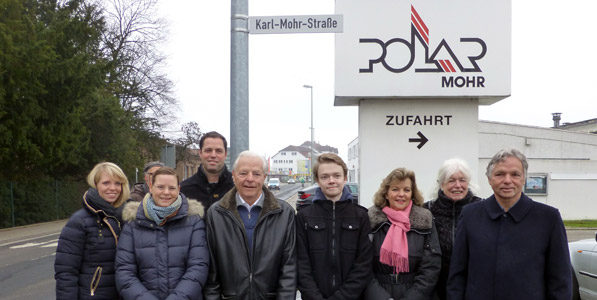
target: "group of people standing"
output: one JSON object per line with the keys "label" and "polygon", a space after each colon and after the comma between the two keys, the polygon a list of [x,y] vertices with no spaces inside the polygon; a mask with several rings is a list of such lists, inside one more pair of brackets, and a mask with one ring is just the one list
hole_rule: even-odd
{"label": "group of people standing", "polygon": [[437,197],[425,203],[413,171],[403,168],[394,169],[382,180],[369,209],[352,202],[352,194],[346,185],[348,168],[339,156],[329,153],[320,154],[312,169],[318,186],[313,202],[295,211],[289,204],[276,198],[266,187],[267,165],[263,157],[251,151],[240,152],[229,173],[225,165],[227,142],[218,132],[208,132],[200,140],[201,166],[196,174],[181,183],[173,169],[156,162],[149,163],[144,169],[145,183],[135,185],[129,195],[128,179],[117,165],[105,162],[95,166],[88,177],[89,189],[83,197],[83,207],[70,218],[60,236],[56,254],[55,271],[57,299],[296,299],[297,289],[303,299],[373,300],[406,299],[569,299],[571,295],[571,270],[564,227],[559,213],[556,209],[532,200],[522,192],[528,166],[525,155],[514,149],[500,151],[489,162],[486,175],[495,194],[484,200],[474,195],[469,167],[461,159],[450,159],[443,164],[438,173]]}

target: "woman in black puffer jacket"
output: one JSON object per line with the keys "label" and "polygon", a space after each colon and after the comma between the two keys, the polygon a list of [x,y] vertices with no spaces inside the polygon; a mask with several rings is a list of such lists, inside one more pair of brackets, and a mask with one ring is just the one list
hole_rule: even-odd
{"label": "woman in black puffer jacket", "polygon": [[150,192],[141,202],[129,201],[123,211],[123,219],[126,223],[123,230],[116,259],[116,273],[117,287],[123,299],[164,300],[187,299],[198,300],[203,299],[202,293],[209,269],[209,254],[207,246],[205,227],[202,217],[204,210],[203,204],[195,200],[189,200],[180,191],[179,179],[175,170],[169,167],[162,167],[153,173]]}
{"label": "woman in black puffer jacket", "polygon": [[104,162],[96,165],[87,177],[88,184],[92,187],[83,195],[83,207],[73,214],[66,224],[59,238],[55,261],[56,299],[61,300],[92,299],[119,299],[115,284],[115,271],[114,264],[118,237],[121,227],[121,223],[118,210],[129,197],[128,179],[120,168],[112,163]]}
{"label": "woman in black puffer jacket", "polygon": [[477,197],[470,188],[471,173],[465,161],[458,159],[449,159],[443,163],[438,172],[438,191],[436,199],[427,202],[423,205],[432,212],[435,224],[438,230],[438,236],[442,254],[442,260],[441,269],[437,285],[434,291],[434,299],[446,300],[446,286],[448,278],[450,262],[455,233],[459,217],[463,207],[468,204],[481,201],[481,198]]}

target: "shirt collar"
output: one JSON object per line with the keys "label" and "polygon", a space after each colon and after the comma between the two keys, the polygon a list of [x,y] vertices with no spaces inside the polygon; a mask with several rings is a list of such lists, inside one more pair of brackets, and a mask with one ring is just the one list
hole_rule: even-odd
{"label": "shirt collar", "polygon": [[257,200],[253,205],[249,205],[240,195],[237,191],[236,196],[236,203],[237,207],[239,206],[243,206],[247,208],[250,212],[252,208],[256,206],[261,207],[263,206],[264,198],[264,193],[262,192],[260,196]]}

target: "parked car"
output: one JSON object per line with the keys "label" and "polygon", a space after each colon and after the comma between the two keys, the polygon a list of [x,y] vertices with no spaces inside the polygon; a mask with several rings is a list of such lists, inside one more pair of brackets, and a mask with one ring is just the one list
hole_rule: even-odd
{"label": "parked car", "polygon": [[[314,185],[302,189],[298,191],[298,197],[296,203],[296,207],[297,209],[302,206],[306,205],[311,204],[313,199],[315,195],[315,190],[319,187],[315,183]],[[353,203],[359,204],[358,199],[358,183],[346,183],[346,186],[348,186],[352,193],[353,199]]]}
{"label": "parked car", "polygon": [[271,178],[268,182],[268,188],[271,190],[280,190],[280,182],[279,178]]}
{"label": "parked car", "polygon": [[290,184],[295,184],[296,183],[295,179],[289,179],[287,183]]}
{"label": "parked car", "polygon": [[352,193],[354,203],[359,204],[359,187],[358,183],[352,182],[348,182],[347,181],[346,186],[348,186]]}
{"label": "parked car", "polygon": [[570,258],[573,269],[573,300],[577,300],[581,299],[586,300],[597,300],[597,234],[595,239],[587,239],[569,243]]}

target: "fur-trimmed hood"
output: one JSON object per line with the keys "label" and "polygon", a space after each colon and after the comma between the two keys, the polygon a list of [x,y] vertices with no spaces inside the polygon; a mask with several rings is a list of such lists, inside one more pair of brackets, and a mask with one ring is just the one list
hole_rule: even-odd
{"label": "fur-trimmed hood", "polygon": [[[433,219],[430,211],[424,208],[419,206],[413,205],[409,216],[411,228],[417,229],[428,230],[432,228]],[[380,225],[389,221],[386,215],[382,210],[383,209],[374,205],[368,209],[368,213],[371,225],[371,228],[375,230]]]}
{"label": "fur-trimmed hood", "polygon": [[[136,218],[139,207],[146,199],[150,197],[150,194],[147,194],[142,202],[132,201],[126,203],[122,213],[122,217],[123,221],[128,222],[135,220]],[[204,207],[202,203],[196,200],[190,199],[186,199],[188,204],[188,208],[187,215],[191,216],[192,215],[199,215],[202,219],[204,216]]]}

